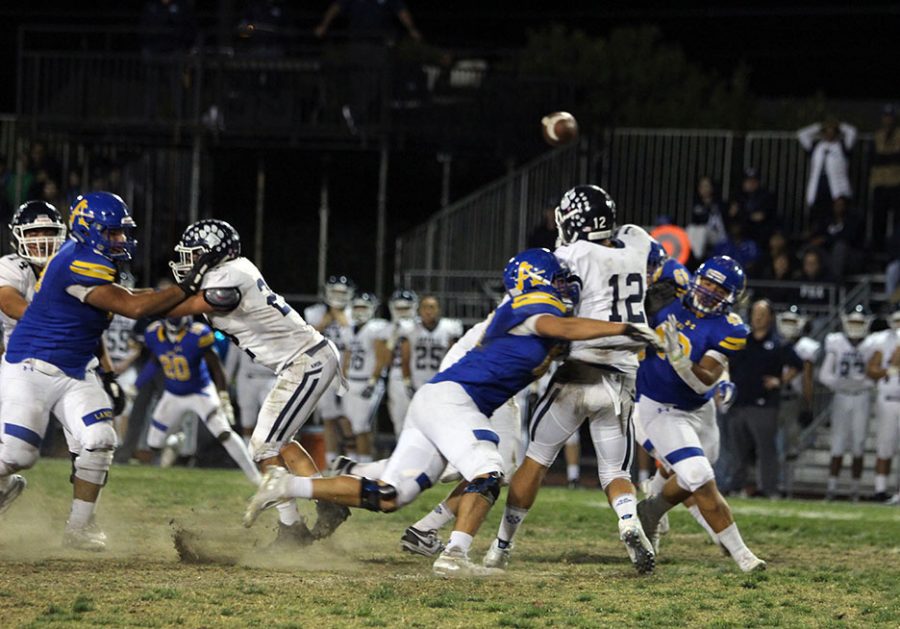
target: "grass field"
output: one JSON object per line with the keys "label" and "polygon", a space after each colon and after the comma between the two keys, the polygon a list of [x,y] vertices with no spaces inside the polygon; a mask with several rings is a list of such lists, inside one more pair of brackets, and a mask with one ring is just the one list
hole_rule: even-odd
{"label": "grass field", "polygon": [[[273,536],[275,516],[269,512],[249,531],[240,527],[240,515],[251,489],[239,472],[116,466],[99,510],[100,521],[110,538],[109,551],[94,556],[61,549],[60,541],[69,501],[68,462],[48,459],[27,473],[29,488],[0,521],[0,627],[74,626],[299,627],[366,626],[450,627],[739,626],[900,626],[900,509],[869,505],[734,500],[733,506],[741,529],[752,548],[770,563],[768,572],[750,576],[741,573],[713,547],[684,510],[675,512],[655,576],[637,577],[616,538],[614,517],[598,490],[544,489],[521,532],[514,562],[506,576],[492,581],[448,581],[431,576],[429,560],[399,553],[397,541],[405,526],[426,511],[448,488],[437,487],[398,514],[386,515],[357,511],[332,539],[292,554],[273,555],[263,550]],[[196,533],[199,546],[216,562],[202,565],[180,563],[171,540],[176,526]],[[479,558],[489,543],[501,512],[497,507],[474,547]]]}

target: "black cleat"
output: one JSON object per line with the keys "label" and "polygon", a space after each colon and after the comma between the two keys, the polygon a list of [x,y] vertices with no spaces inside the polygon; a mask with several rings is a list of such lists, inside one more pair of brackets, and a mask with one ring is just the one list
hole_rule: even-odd
{"label": "black cleat", "polygon": [[407,552],[428,557],[432,557],[440,553],[444,547],[435,530],[423,531],[410,526],[405,531],[400,541],[401,549]]}
{"label": "black cleat", "polygon": [[316,500],[317,520],[311,531],[313,539],[320,540],[329,537],[351,514],[349,509],[345,506],[332,503],[322,500]]}
{"label": "black cleat", "polygon": [[304,547],[311,545],[316,539],[303,520],[287,526],[279,521],[277,535],[274,541],[270,544],[269,548],[277,550]]}

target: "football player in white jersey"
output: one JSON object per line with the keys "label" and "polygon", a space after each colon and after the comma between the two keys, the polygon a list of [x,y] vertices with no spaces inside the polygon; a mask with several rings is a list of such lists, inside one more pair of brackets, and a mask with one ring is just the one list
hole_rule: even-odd
{"label": "football player in white jersey", "polygon": [[[261,470],[273,465],[284,466],[296,473],[315,476],[320,472],[305,449],[293,438],[309,417],[323,393],[340,374],[340,356],[335,346],[301,318],[282,298],[269,287],[254,264],[240,255],[240,240],[237,231],[224,220],[200,220],[187,227],[175,249],[179,260],[169,263],[177,280],[188,270],[197,258],[209,252],[227,252],[227,256],[204,276],[200,291],[170,312],[167,316],[205,315],[213,327],[221,331],[258,363],[272,370],[277,376],[275,385],[263,403],[250,443],[250,452]],[[328,535],[350,514],[346,508],[323,502],[317,503],[318,518],[311,532],[301,519],[294,500],[279,504],[279,540],[304,544]]]}
{"label": "football player in white jersey", "polygon": [[[342,275],[333,275],[328,278],[323,288],[324,302],[305,308],[303,318],[326,338],[334,343],[342,355],[344,350],[343,343],[343,330],[350,325],[350,302],[355,295],[356,285],[351,279]],[[345,441],[352,438],[352,431],[342,407],[339,382],[335,381],[321,397],[316,410],[323,424],[324,431],[326,464],[336,457]]]}
{"label": "football player in white jersey", "polygon": [[883,501],[888,499],[887,479],[890,473],[892,460],[896,453],[900,436],[900,310],[892,314],[890,318],[891,328],[870,335],[863,344],[862,353],[868,357],[866,373],[876,384],[876,409],[875,413],[878,424],[876,446],[875,491],[874,500]]}
{"label": "football player in white jersey", "polygon": [[384,342],[385,330],[389,325],[386,320],[374,317],[379,302],[371,293],[363,292],[351,300],[351,314],[352,326],[343,330],[344,358],[343,365],[348,384],[348,390],[343,399],[344,411],[350,422],[355,439],[356,458],[362,463],[373,461],[373,431],[377,412],[384,394],[383,372],[390,365],[391,355]]}
{"label": "football player in white jersey", "polygon": [[448,350],[463,334],[461,321],[441,317],[439,300],[431,294],[420,299],[418,310],[418,317],[412,328],[401,342],[401,362],[404,376],[410,378],[413,390],[417,390],[426,383],[438,372],[442,360]]}
{"label": "football player in white jersey", "polygon": [[819,372],[819,381],[834,393],[831,406],[831,460],[827,487],[826,500],[834,500],[837,490],[837,484],[845,452],[852,455],[851,474],[851,499],[855,502],[859,500],[859,488],[863,467],[864,445],[867,433],[873,384],[866,374],[866,357],[861,350],[861,344],[868,334],[872,319],[860,304],[848,314],[842,315],[842,331],[828,334],[824,342],[825,359]]}
{"label": "football player in white jersey", "polygon": [[[636,514],[636,492],[629,476],[634,449],[633,411],[638,363],[637,353],[644,347],[622,336],[573,343],[566,361],[559,367],[550,386],[533,413],[529,430],[530,440],[525,459],[511,480],[505,511],[497,535],[483,561],[487,567],[505,567],[508,563],[514,535],[533,504],[545,474],[570,436],[587,420],[597,455],[599,480],[618,519],[620,538],[639,573],[651,573],[655,566],[654,552]],[[647,262],[653,240],[642,228],[628,224],[616,230],[616,207],[612,198],[601,188],[591,185],[579,185],[565,193],[556,211],[560,247],[554,252],[581,282],[581,292],[575,316],[616,323],[647,324],[643,305],[647,272]]]}
{"label": "football player in white jersey", "polygon": [[387,382],[388,411],[394,427],[395,435],[399,437],[403,425],[403,421],[414,391],[412,387],[411,379],[403,375],[401,351],[401,341],[408,333],[414,324],[414,319],[418,306],[418,297],[414,291],[402,289],[398,289],[392,294],[388,303],[391,320],[390,325],[385,327],[384,341],[387,350],[391,352],[392,360]]}

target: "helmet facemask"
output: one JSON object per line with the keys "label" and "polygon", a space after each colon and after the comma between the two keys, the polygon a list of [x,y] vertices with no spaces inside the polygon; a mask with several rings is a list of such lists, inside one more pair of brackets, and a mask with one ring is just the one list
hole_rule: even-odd
{"label": "helmet facemask", "polygon": [[347,284],[339,282],[325,285],[325,302],[328,307],[342,309],[347,307],[354,295],[354,291],[352,287]]}
{"label": "helmet facemask", "polygon": [[[734,292],[708,278],[695,276],[692,280],[688,294],[690,307],[699,313],[710,315],[726,312],[736,301]],[[704,286],[704,281],[708,284]]]}
{"label": "helmet facemask", "polygon": [[842,329],[849,340],[854,341],[860,341],[867,336],[871,323],[871,317],[859,312],[855,312],[847,315],[842,316]]}
{"label": "helmet facemask", "polygon": [[358,326],[367,323],[374,315],[376,305],[366,300],[354,300],[351,311],[351,319],[353,323]]}
{"label": "helmet facemask", "polygon": [[[12,228],[12,235],[17,245],[17,254],[36,266],[43,267],[58,250],[65,240],[66,236],[66,226],[48,219],[43,221],[40,218],[33,223],[25,225],[17,225]],[[34,232],[42,232],[39,236]]]}
{"label": "helmet facemask", "polygon": [[192,269],[195,261],[208,250],[202,245],[188,246],[180,243],[173,248],[179,257],[178,261],[170,261],[169,264],[176,282],[181,283]]}
{"label": "helmet facemask", "polygon": [[789,341],[793,341],[799,338],[802,334],[807,322],[807,318],[795,312],[784,312],[776,316],[776,324],[779,335]]}
{"label": "helmet facemask", "polygon": [[191,323],[191,316],[182,316],[184,317],[166,318],[164,321],[164,327],[167,338],[173,342],[177,341],[179,337],[183,332]]}
{"label": "helmet facemask", "polygon": [[417,307],[417,303],[407,299],[398,299],[390,301],[389,305],[389,310],[393,321],[406,320],[410,320],[414,318]]}

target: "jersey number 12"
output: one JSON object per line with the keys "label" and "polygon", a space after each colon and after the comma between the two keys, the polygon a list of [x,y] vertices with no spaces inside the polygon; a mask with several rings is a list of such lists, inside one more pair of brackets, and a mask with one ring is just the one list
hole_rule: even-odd
{"label": "jersey number 12", "polygon": [[630,273],[624,277],[624,287],[620,288],[620,274],[615,274],[610,277],[609,284],[612,288],[613,294],[611,312],[609,322],[622,322],[623,318],[619,308],[622,293],[628,292],[628,295],[623,299],[628,323],[645,323],[646,319],[643,311],[644,285],[643,275],[639,273]]}

